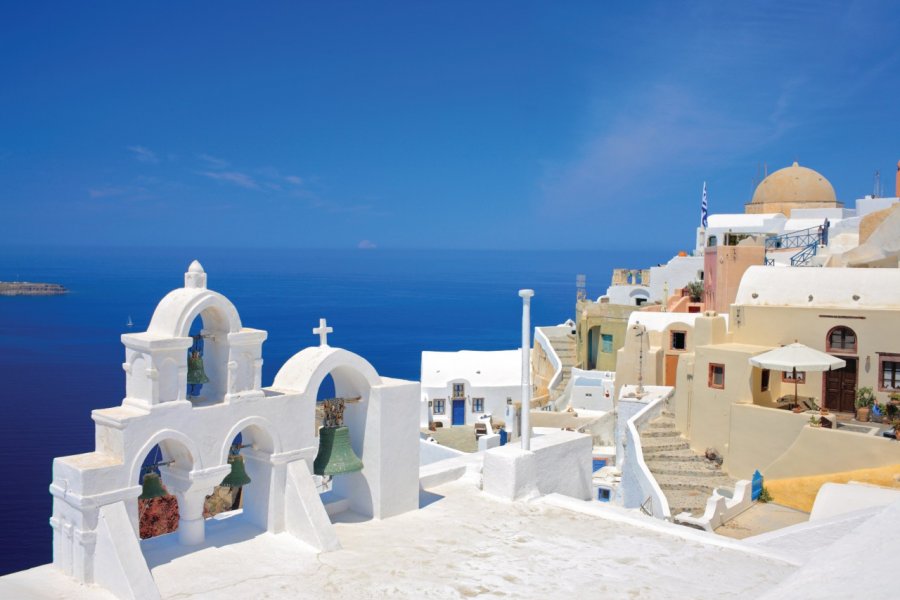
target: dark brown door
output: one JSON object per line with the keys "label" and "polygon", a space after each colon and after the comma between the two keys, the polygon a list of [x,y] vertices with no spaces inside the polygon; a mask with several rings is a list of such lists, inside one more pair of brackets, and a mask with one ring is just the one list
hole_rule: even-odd
{"label": "dark brown door", "polygon": [[840,412],[854,412],[857,380],[857,358],[840,357],[847,362],[844,368],[830,371],[825,373],[825,407]]}

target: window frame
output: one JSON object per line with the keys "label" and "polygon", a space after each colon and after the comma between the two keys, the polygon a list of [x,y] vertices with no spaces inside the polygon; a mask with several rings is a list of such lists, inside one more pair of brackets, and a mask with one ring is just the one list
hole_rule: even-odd
{"label": "window frame", "polygon": [[[451,399],[465,399],[465,383],[452,383],[452,392]],[[457,389],[459,389],[461,393],[457,393]]]}
{"label": "window frame", "polygon": [[[724,390],[725,388],[725,365],[721,363],[709,363],[708,372],[708,388]],[[716,368],[721,368],[721,384],[715,384],[714,377]]]}
{"label": "window frame", "polygon": [[[484,413],[484,397],[479,397],[477,398],[473,397],[471,404],[473,413]],[[480,404],[480,409],[476,407]]]}
{"label": "window frame", "polygon": [[[441,398],[437,399],[433,399],[432,401],[433,415],[445,415],[445,399]],[[440,405],[440,410],[437,409]]]}
{"label": "window frame", "polygon": [[[857,333],[851,328],[844,325],[839,325],[830,329],[826,336],[826,352],[842,354],[857,354],[858,350],[859,338]],[[842,333],[842,340],[847,337],[847,332],[853,335],[854,341],[852,349],[832,346],[832,335],[839,331]]]}
{"label": "window frame", "polygon": [[[687,330],[674,330],[674,329],[670,331],[669,349],[673,351],[680,352],[687,352]],[[675,348],[675,340],[676,334],[680,334],[683,336],[682,340],[683,344],[683,348]]]}
{"label": "window frame", "polygon": [[[614,338],[613,334],[605,334],[601,332],[601,337],[600,341],[601,349],[601,353],[610,354],[614,352]],[[609,344],[609,350],[606,349],[606,342],[608,338]]]}
{"label": "window frame", "polygon": [[[794,380],[792,371],[782,371],[781,381],[784,383],[788,383],[792,384],[796,382]],[[806,384],[806,371],[797,371],[796,384]]]}
{"label": "window frame", "polygon": [[[896,392],[900,391],[900,354],[892,353],[879,353],[878,378],[878,391],[887,392]],[[894,387],[890,388],[883,386],[884,378],[884,363],[887,362],[894,363],[898,366],[895,368],[894,379]]]}

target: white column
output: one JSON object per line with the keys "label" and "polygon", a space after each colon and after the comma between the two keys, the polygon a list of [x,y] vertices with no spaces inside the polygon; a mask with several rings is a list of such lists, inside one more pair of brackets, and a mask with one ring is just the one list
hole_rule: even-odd
{"label": "white column", "polygon": [[199,545],[205,541],[205,520],[203,516],[204,505],[206,497],[214,492],[214,487],[196,487],[184,492],[175,491],[179,512],[178,538],[181,545]]}
{"label": "white column", "polygon": [[521,379],[522,383],[521,444],[522,450],[530,450],[530,406],[531,398],[530,363],[530,300],[535,291],[528,289],[519,290],[519,295],[523,300],[522,325],[522,370]]}

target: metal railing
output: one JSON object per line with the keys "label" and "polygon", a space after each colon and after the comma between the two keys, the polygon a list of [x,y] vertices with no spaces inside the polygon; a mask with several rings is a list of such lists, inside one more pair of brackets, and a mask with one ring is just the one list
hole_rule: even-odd
{"label": "metal railing", "polygon": [[817,253],[818,247],[825,243],[823,227],[815,227],[766,238],[765,243],[766,255],[763,262],[768,266],[774,266],[775,261],[767,255],[770,250],[779,250],[799,248],[799,252],[791,256],[790,261],[791,266],[810,266],[812,259]]}
{"label": "metal railing", "polygon": [[822,227],[814,227],[806,229],[792,232],[768,238],[764,241],[766,249],[776,249],[803,248],[807,247],[812,244],[819,244],[822,240]]}
{"label": "metal railing", "polygon": [[808,266],[814,256],[816,255],[818,247],[818,242],[813,242],[801,251],[791,257],[791,266]]}

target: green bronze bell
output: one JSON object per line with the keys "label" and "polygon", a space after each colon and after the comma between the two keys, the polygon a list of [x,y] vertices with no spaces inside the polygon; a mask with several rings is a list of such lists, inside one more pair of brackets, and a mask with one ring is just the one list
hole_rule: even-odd
{"label": "green bronze bell", "polygon": [[350,443],[349,430],[345,425],[336,427],[322,427],[319,432],[320,438],[319,449],[314,462],[314,474],[322,476],[331,476],[346,473],[360,471],[364,465],[354,452]]}
{"label": "green bronze bell", "polygon": [[187,384],[191,385],[204,384],[209,382],[209,379],[205,373],[203,364],[203,360],[199,352],[193,351],[188,358]]}
{"label": "green bronze bell", "polygon": [[230,455],[228,461],[231,466],[231,472],[223,480],[220,485],[224,487],[235,488],[241,487],[250,483],[251,481],[245,470],[243,457],[239,455]]}
{"label": "green bronze bell", "polygon": [[144,475],[142,482],[142,493],[139,497],[140,500],[148,500],[160,497],[164,497],[169,495],[164,488],[162,484],[160,475],[154,472],[149,472]]}

